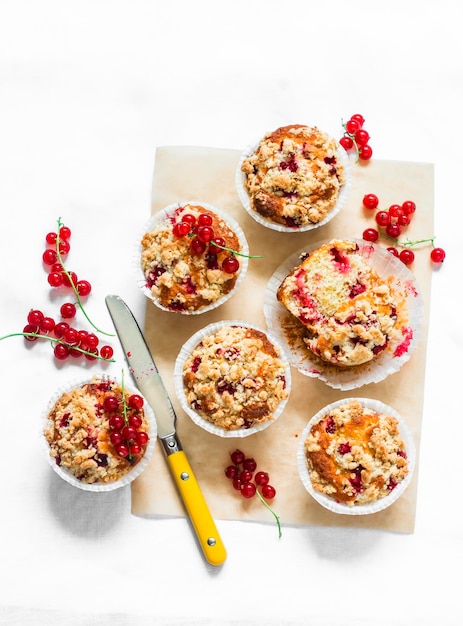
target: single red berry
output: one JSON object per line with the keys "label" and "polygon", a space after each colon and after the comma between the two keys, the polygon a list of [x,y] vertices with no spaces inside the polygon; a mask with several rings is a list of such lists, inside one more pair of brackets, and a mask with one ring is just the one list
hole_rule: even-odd
{"label": "single red berry", "polygon": [[[116,396],[106,396],[103,403],[104,410],[110,413],[116,412],[119,408],[119,402]],[[112,417],[109,422],[110,422],[110,426],[114,427],[111,422]]]}
{"label": "single red berry", "polygon": [[241,485],[241,495],[246,498],[250,498],[254,496],[256,492],[256,487],[254,483],[250,482],[246,482]]}
{"label": "single red berry", "polygon": [[70,243],[66,240],[60,240],[58,248],[59,248],[59,251],[60,255],[64,256],[68,254],[70,250]]}
{"label": "single red berry", "polygon": [[48,232],[45,239],[46,239],[47,244],[51,245],[55,245],[56,244],[57,234],[54,232]]}
{"label": "single red berry", "polygon": [[359,159],[364,160],[368,160],[372,158],[373,152],[371,146],[368,144],[363,144],[359,149]]}
{"label": "single red berry", "polygon": [[240,491],[242,486],[241,480],[239,478],[235,478],[234,480],[233,478],[233,488],[236,490]]}
{"label": "single red berry", "polygon": [[136,430],[133,426],[127,425],[123,427],[121,431],[123,436],[126,440],[127,441],[131,442],[136,440],[137,431]]}
{"label": "single red berry", "polygon": [[386,228],[386,232],[388,236],[394,239],[398,238],[400,235],[402,230],[399,224],[395,223],[390,223]]}
{"label": "single red berry", "polygon": [[390,214],[386,211],[378,211],[375,216],[375,220],[378,225],[382,227],[386,227],[390,222],[391,218]]}
{"label": "single red berry", "polygon": [[44,264],[50,266],[57,262],[57,254],[55,250],[51,249],[47,249],[43,252],[42,257],[42,259]]}
{"label": "single red berry", "polygon": [[243,468],[248,471],[253,472],[256,470],[257,464],[254,458],[246,458],[243,463]]}
{"label": "single red berry", "polygon": [[27,333],[27,336],[25,336],[25,339],[30,342],[34,342],[39,338],[36,336],[38,332],[38,327],[32,324],[27,324],[23,329],[23,333]]}
{"label": "single red berry", "polygon": [[50,317],[44,317],[40,324],[40,331],[44,333],[47,333],[52,332],[55,326],[55,321]]}
{"label": "single red berry", "polygon": [[110,360],[113,356],[114,352],[112,347],[108,345],[105,345],[101,347],[100,352],[100,356],[105,360]]}
{"label": "single red berry", "polygon": [[139,445],[144,446],[148,443],[149,439],[149,434],[144,431],[139,431],[136,436],[136,440]]}
{"label": "single red berry", "polygon": [[64,331],[62,338],[65,343],[71,346],[75,346],[79,344],[79,338],[78,331],[71,327],[70,327]]}
{"label": "single red berry", "polygon": [[214,232],[212,228],[207,225],[206,225],[198,227],[197,236],[200,241],[204,243],[208,243],[212,240],[214,236]]}
{"label": "single red berry", "polygon": [[59,236],[61,240],[66,240],[70,239],[71,235],[71,231],[69,227],[66,226],[62,226],[59,231]]}
{"label": "single red berry", "polygon": [[131,394],[128,400],[128,406],[131,408],[136,409],[138,410],[142,408],[144,404],[144,400],[143,397],[138,394]]}
{"label": "single red berry", "polygon": [[397,249],[394,247],[388,247],[387,250],[389,252],[394,256],[397,257],[399,257],[399,253]]}
{"label": "single red berry", "polygon": [[80,297],[85,297],[89,295],[91,291],[91,285],[89,281],[83,280],[79,280],[76,284],[76,288],[78,293]]}
{"label": "single red berry", "polygon": [[67,273],[63,273],[63,284],[68,287],[72,287],[76,285],[78,281],[78,278],[75,272],[70,272],[68,271]]}
{"label": "single red berry", "polygon": [[268,473],[263,471],[258,471],[260,472],[257,472],[254,479],[256,484],[260,486],[263,486],[268,484],[269,480],[269,475]]}
{"label": "single red berry", "polygon": [[225,258],[222,263],[222,270],[227,273],[229,274],[233,274],[237,272],[239,268],[239,262],[237,258],[233,255],[232,255]]}
{"label": "single red berry", "polygon": [[409,225],[411,221],[410,216],[407,214],[403,214],[399,216],[398,215],[397,222],[400,226],[405,227]]}
{"label": "single red berry", "polygon": [[274,487],[268,484],[267,484],[262,487],[262,496],[266,499],[272,499],[276,496],[276,491]]}
{"label": "single red berry", "polygon": [[244,483],[252,481],[253,474],[254,473],[246,469],[242,471],[239,476],[240,480]]}
{"label": "single red berry", "polygon": [[238,476],[238,472],[239,474],[237,467],[234,465],[230,465],[225,469],[225,473],[226,477],[232,480],[236,479]]}
{"label": "single red berry", "polygon": [[191,229],[191,225],[187,222],[186,221],[182,221],[175,224],[173,228],[173,233],[175,237],[180,238],[181,238],[189,234]]}
{"label": "single red berry", "polygon": [[346,130],[350,135],[354,135],[358,129],[359,130],[361,126],[358,121],[359,120],[353,119],[352,118],[346,122],[345,126]]}
{"label": "single red berry", "polygon": [[358,123],[360,127],[362,127],[365,121],[364,117],[360,114],[353,114],[350,119],[353,120],[354,120]]}
{"label": "single red berry", "polygon": [[363,231],[363,239],[370,242],[375,242],[379,239],[379,234],[377,230],[373,228],[368,228]]}
{"label": "single red berry", "polygon": [[209,251],[214,254],[218,254],[223,248],[225,246],[225,242],[224,238],[220,237],[214,237],[212,241],[209,244]]}
{"label": "single red berry", "polygon": [[235,465],[239,465],[243,463],[245,459],[246,458],[244,453],[238,449],[237,448],[230,456],[232,461]]}
{"label": "single red berry", "polygon": [[355,132],[355,141],[359,147],[362,146],[366,145],[370,138],[369,134],[365,129],[361,128]]}
{"label": "single red berry", "polygon": [[140,445],[135,441],[136,442],[132,442],[129,447],[129,451],[131,455],[138,455],[141,453],[142,449]]}
{"label": "single red berry", "polygon": [[64,319],[73,319],[75,316],[77,312],[76,306],[72,303],[65,303],[60,307],[60,311],[61,315]]}
{"label": "single red berry", "polygon": [[436,247],[431,250],[430,255],[432,262],[437,263],[442,263],[444,260],[446,255],[445,250],[439,247]]}
{"label": "single red berry", "polygon": [[363,198],[363,206],[368,209],[375,209],[378,207],[379,201],[377,195],[370,193],[371,194],[366,194]]}
{"label": "single red berry", "polygon": [[63,274],[60,272],[50,272],[47,277],[48,282],[51,287],[55,288],[59,287],[63,285]]}
{"label": "single red berry", "polygon": [[120,431],[123,427],[125,422],[124,423],[124,419],[121,414],[118,414],[111,416],[108,421],[108,423],[111,429],[116,431]]}
{"label": "single red berry", "polygon": [[353,141],[351,137],[347,135],[344,135],[339,141],[340,145],[347,151],[351,150],[353,147]]}
{"label": "single red berry", "polygon": [[203,226],[211,226],[213,222],[212,216],[208,214],[204,213],[203,213],[198,216],[198,225]]}
{"label": "single red berry", "polygon": [[403,210],[401,206],[397,204],[393,204],[389,206],[388,212],[392,218],[397,218],[402,215],[403,215]]}
{"label": "single red berry", "polygon": [[69,324],[65,322],[60,322],[56,324],[53,330],[56,338],[62,338],[64,334],[65,331],[69,328]]}
{"label": "single red berry", "polygon": [[137,414],[134,414],[129,416],[128,421],[129,425],[136,429],[140,428],[143,422],[141,416]]}
{"label": "single red berry", "polygon": [[408,200],[402,203],[402,208],[405,214],[409,215],[413,214],[416,210],[416,206],[415,202]]}
{"label": "single red berry", "polygon": [[65,360],[68,358],[69,354],[69,347],[62,343],[57,343],[54,347],[54,356],[59,360]]}
{"label": "single red berry", "polygon": [[205,242],[201,241],[198,237],[196,237],[191,241],[190,246],[190,250],[193,255],[199,256],[205,252],[207,246]]}
{"label": "single red berry", "polygon": [[116,446],[116,451],[119,456],[123,457],[127,457],[129,454],[129,447],[124,443],[122,443]]}
{"label": "single red berry", "polygon": [[186,222],[187,223],[191,225],[189,226],[194,226],[196,222],[196,217],[192,214],[187,214],[189,213],[182,215],[182,222]]}
{"label": "single red berry", "polygon": [[415,256],[412,250],[408,249],[403,249],[399,254],[399,259],[406,265],[410,265],[414,262]]}
{"label": "single red berry", "polygon": [[122,443],[123,443],[123,437],[120,431],[116,430],[110,433],[110,439],[111,443],[115,446],[117,446]]}
{"label": "single red berry", "polygon": [[95,361],[98,356],[98,349],[96,348],[87,348],[87,350],[85,354],[84,355],[86,360],[91,361]]}
{"label": "single red berry", "polygon": [[94,349],[98,346],[99,342],[99,338],[96,335],[92,333],[88,333],[86,337],[86,343],[89,349]]}
{"label": "single red berry", "polygon": [[27,317],[27,321],[31,324],[36,326],[40,326],[41,323],[44,318],[44,316],[43,312],[37,309],[34,309],[30,310]]}

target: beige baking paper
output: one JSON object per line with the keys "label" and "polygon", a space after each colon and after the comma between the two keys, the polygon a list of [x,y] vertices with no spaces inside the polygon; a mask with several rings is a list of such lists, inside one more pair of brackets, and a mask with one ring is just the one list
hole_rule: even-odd
{"label": "beige baking paper", "polygon": [[[345,206],[329,224],[307,233],[281,233],[270,230],[255,222],[242,207],[235,188],[235,173],[241,153],[234,150],[194,147],[159,147],[156,152],[152,192],[152,214],[171,203],[199,200],[221,207],[235,217],[245,232],[252,255],[262,254],[264,259],[250,259],[247,275],[232,298],[222,306],[204,315],[187,316],[162,311],[147,300],[145,330],[147,340],[176,410],[178,435],[191,463],[213,516],[217,519],[244,520],[274,523],[273,517],[257,498],[247,500],[234,490],[223,472],[229,461],[229,453],[238,447],[257,460],[259,468],[268,472],[277,491],[272,506],[279,515],[282,525],[304,526],[313,525],[374,528],[409,533],[414,531],[426,355],[426,342],[429,316],[431,273],[428,248],[417,250],[413,270],[425,304],[424,324],[419,345],[403,368],[381,383],[373,383],[351,391],[337,391],[316,379],[307,377],[292,368],[292,389],[290,399],[282,416],[266,430],[243,439],[225,439],[209,434],[194,424],[182,410],[174,392],[173,375],[174,363],[182,345],[192,334],[209,323],[224,319],[241,319],[265,327],[263,311],[264,295],[268,281],[275,270],[291,253],[311,243],[338,237],[361,237],[363,229],[374,226],[374,212],[362,209],[362,199],[365,193],[377,193],[381,208],[410,199],[416,201],[417,211],[405,235],[409,239],[421,239],[433,234],[433,164],[372,160],[366,164],[352,162],[352,180],[350,194]],[[326,510],[313,500],[303,487],[297,471],[296,452],[300,434],[311,417],[328,403],[350,396],[376,398],[396,408],[406,420],[413,434],[417,448],[417,463],[413,481],[401,499],[385,510],[370,516],[337,515]],[[160,442],[148,467],[132,486],[132,513],[141,516],[184,516],[185,512],[169,473]]]}

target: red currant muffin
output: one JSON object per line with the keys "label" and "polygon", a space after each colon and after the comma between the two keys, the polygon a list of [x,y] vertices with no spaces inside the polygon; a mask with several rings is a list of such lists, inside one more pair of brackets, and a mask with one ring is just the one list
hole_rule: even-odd
{"label": "red currant muffin", "polygon": [[174,204],[155,215],[149,229],[141,238],[141,267],[143,274],[143,290],[159,306],[165,310],[189,314],[205,312],[221,304],[230,297],[233,291],[246,272],[248,260],[247,256],[248,250],[247,243],[240,227],[233,219],[214,207],[201,203]]}
{"label": "red currant muffin", "polygon": [[140,394],[129,391],[111,378],[100,378],[96,377],[91,380],[73,385],[70,389],[59,393],[48,406],[44,434],[49,450],[49,455],[58,473],[70,483],[85,489],[103,490],[104,485],[113,488],[125,484],[141,473],[148,460],[156,434],[151,411]]}
{"label": "red currant muffin", "polygon": [[334,215],[336,206],[340,199],[341,191],[346,182],[347,159],[343,159],[338,142],[317,128],[299,124],[295,124],[281,127],[265,135],[253,152],[241,162],[241,171],[244,175],[243,184],[248,196],[251,211],[269,222],[294,230],[306,229],[325,222],[330,214]]}
{"label": "red currant muffin", "polygon": [[288,364],[284,361],[279,346],[264,332],[257,327],[241,322],[227,322],[210,325],[194,335],[184,347],[177,360],[175,369],[176,389],[183,407],[193,420],[207,430],[221,436],[247,436],[271,424],[282,412],[290,392],[290,373]]}
{"label": "red currant muffin", "polygon": [[300,446],[300,469],[303,480],[320,502],[332,506],[330,501],[341,505],[332,509],[342,512],[350,508],[374,504],[374,508],[366,508],[363,512],[373,512],[389,505],[400,495],[408,484],[414,465],[414,446],[409,432],[402,420],[392,408],[374,400],[350,398],[336,402],[319,412],[309,423],[304,432]]}
{"label": "red currant muffin", "polygon": [[305,327],[304,342],[308,349],[324,361],[339,367],[350,367],[364,364],[373,360],[387,348],[390,341],[399,337],[406,321],[406,303],[396,296],[387,279],[383,279],[371,266],[364,252],[355,241],[341,240],[332,240],[303,257],[301,263],[291,271],[281,283],[276,292],[277,299]]}

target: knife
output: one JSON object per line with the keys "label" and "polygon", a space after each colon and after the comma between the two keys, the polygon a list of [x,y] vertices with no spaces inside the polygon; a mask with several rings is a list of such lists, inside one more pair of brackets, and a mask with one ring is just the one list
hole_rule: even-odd
{"label": "knife", "polygon": [[132,312],[123,300],[118,295],[108,295],[105,300],[135,383],[153,410],[156,419],[158,435],[162,443],[168,464],[179,492],[194,528],[196,535],[207,561],[214,566],[220,565],[226,560],[226,551],[202,492],[177,435],[175,427],[176,417],[175,412],[160,375],[142,332]]}

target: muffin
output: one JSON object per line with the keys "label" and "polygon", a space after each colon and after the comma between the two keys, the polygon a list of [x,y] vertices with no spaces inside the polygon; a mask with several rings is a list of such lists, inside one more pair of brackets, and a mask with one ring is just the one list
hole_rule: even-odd
{"label": "muffin", "polygon": [[276,294],[277,298],[295,318],[299,320],[307,330],[304,340],[306,347],[323,360],[340,367],[349,367],[367,363],[384,351],[392,337],[398,332],[397,324],[404,321],[397,313],[400,305],[387,281],[381,278],[361,252],[356,242],[344,240],[332,240],[306,255],[281,283]]}
{"label": "muffin", "polygon": [[223,436],[247,436],[270,425],[282,412],[290,391],[290,376],[289,367],[282,356],[281,350],[274,340],[258,327],[239,321],[231,321],[210,325],[197,333],[187,342],[177,358],[175,369],[176,389],[183,408],[195,422],[210,432]]}
{"label": "muffin", "polygon": [[366,513],[381,510],[397,499],[409,483],[414,464],[414,447],[409,433],[400,417],[392,408],[373,400],[350,398],[333,403],[318,413],[309,423],[305,430],[301,441],[299,466],[304,483],[310,486],[310,491],[321,503],[338,512],[345,512],[349,509],[358,508],[357,513]]}
{"label": "muffin", "polygon": [[164,310],[188,314],[201,313],[216,307],[230,297],[233,291],[246,272],[248,248],[244,235],[238,224],[233,219],[214,207],[201,203],[174,204],[155,215],[141,239],[141,268],[143,275],[142,284],[145,294]]}
{"label": "muffin", "polygon": [[69,482],[84,489],[95,490],[108,490],[126,484],[141,473],[147,463],[153,447],[156,434],[151,410],[139,393],[130,391],[111,378],[94,377],[90,380],[74,384],[68,389],[59,392],[48,406],[45,418],[44,434],[51,462],[60,475]]}
{"label": "muffin", "polygon": [[325,222],[340,200],[341,191],[347,180],[347,162],[339,148],[339,144],[326,133],[317,128],[299,124],[295,124],[281,127],[265,135],[254,150],[242,160],[240,167],[243,176],[243,185],[247,194],[251,211],[270,224],[280,225],[286,229],[293,230],[307,229]]}

